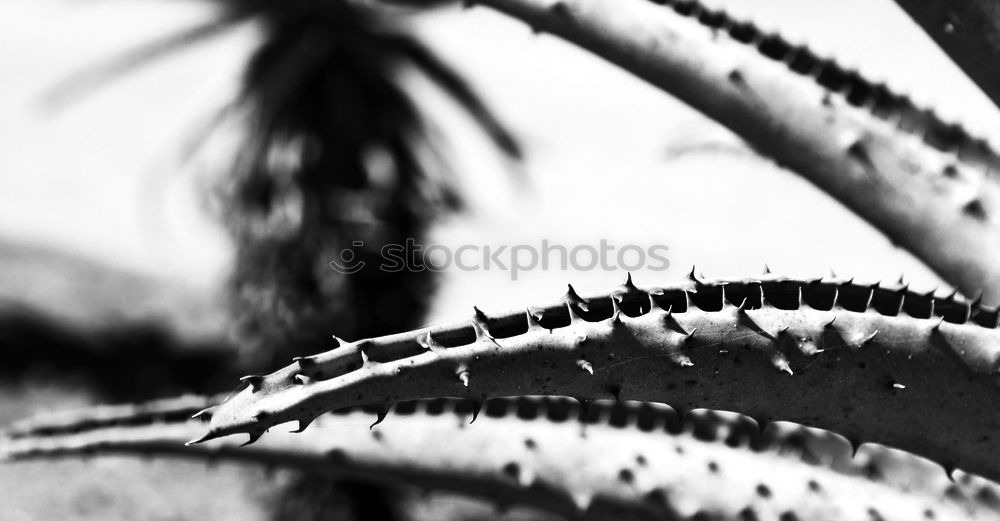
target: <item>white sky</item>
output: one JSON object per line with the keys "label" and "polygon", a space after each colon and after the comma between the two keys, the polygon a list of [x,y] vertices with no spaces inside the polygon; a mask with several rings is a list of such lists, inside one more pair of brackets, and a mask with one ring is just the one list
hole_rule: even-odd
{"label": "white sky", "polygon": [[[536,243],[544,237],[570,244],[594,244],[600,238],[670,246],[671,272],[637,277],[637,282],[653,284],[679,276],[694,262],[709,275],[753,274],[767,261],[775,268],[802,274],[825,274],[830,267],[866,278],[894,278],[902,272],[918,283],[934,285],[934,277],[907,255],[892,248],[877,232],[796,176],[746,154],[696,155],[668,162],[668,146],[709,142],[739,144],[725,131],[678,102],[618,70],[550,36],[535,36],[523,25],[480,7],[466,12],[451,8],[420,21],[419,27],[440,50],[474,82],[529,146],[528,188],[513,188],[474,134],[459,126],[455,146],[461,157],[466,188],[480,210],[443,226],[436,237],[442,243]],[[214,286],[226,268],[229,246],[196,200],[198,177],[177,171],[176,148],[205,110],[227,97],[253,34],[247,29],[123,78],[66,111],[53,114],[41,110],[39,94],[69,73],[133,45],[203,19],[207,11],[196,2],[37,0],[7,0],[0,7],[0,236],[47,244],[194,286]],[[1000,116],[991,104],[904,15],[891,0],[711,0],[733,11],[852,65],[1000,143]],[[618,282],[619,274],[533,272],[511,286],[507,272],[447,272],[434,317],[455,316],[489,296],[490,307],[505,308],[554,297],[569,280],[592,292]]]}

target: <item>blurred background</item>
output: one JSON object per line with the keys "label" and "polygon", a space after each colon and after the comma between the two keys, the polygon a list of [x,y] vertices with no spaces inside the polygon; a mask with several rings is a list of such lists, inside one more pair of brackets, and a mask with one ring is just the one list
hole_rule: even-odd
{"label": "blurred background", "polygon": [[[489,313],[552,301],[570,281],[582,293],[602,291],[622,282],[623,271],[538,269],[525,272],[447,269],[439,273],[339,275],[325,265],[356,239],[372,244],[409,237],[444,246],[538,244],[544,239],[570,247],[610,243],[668,246],[669,270],[632,273],[639,286],[671,282],[695,266],[708,276],[753,276],[764,268],[800,276],[853,275],[864,281],[905,278],[917,291],[943,285],[933,273],[809,183],[756,154],[727,130],[663,93],[575,47],[484,8],[397,9],[389,18],[400,34],[412,35],[464,78],[518,145],[506,143],[495,127],[432,75],[421,74],[421,54],[407,51],[361,63],[410,63],[386,76],[412,99],[408,105],[375,88],[356,88],[329,79],[290,87],[266,82],[294,74],[270,67],[288,57],[304,69],[337,64],[257,52],[288,32],[326,27],[305,15],[280,19],[242,13],[255,3],[202,0],[156,1],[8,0],[0,4],[0,375],[0,424],[47,409],[229,389],[235,376],[297,354],[329,349],[331,334],[353,339],[466,316],[476,304]],[[240,466],[103,458],[90,462],[37,463],[0,466],[0,520],[57,519],[303,519],[323,517],[292,501],[317,493],[333,504],[350,488],[309,490],[293,475],[265,476],[262,470]],[[998,110],[891,0],[715,0],[707,2],[861,71],[993,143],[1000,142]],[[212,37],[150,53],[148,44],[214,20],[235,20],[202,31]],[[394,103],[418,114],[345,134]],[[408,508],[412,516],[440,520],[456,500]],[[323,107],[347,121],[332,126],[308,116]],[[315,85],[328,86],[345,98],[326,102]],[[423,131],[411,156],[395,148]],[[313,96],[300,103],[266,103],[269,99]],[[343,70],[371,72],[345,58]],[[344,135],[358,150],[333,147]],[[366,49],[364,33],[347,39]]]}

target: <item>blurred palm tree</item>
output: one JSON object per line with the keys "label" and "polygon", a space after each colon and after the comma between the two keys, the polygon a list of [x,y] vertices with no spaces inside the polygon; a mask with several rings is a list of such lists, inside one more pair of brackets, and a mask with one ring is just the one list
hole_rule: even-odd
{"label": "blurred palm tree", "polygon": [[[250,13],[263,24],[265,37],[248,64],[238,105],[248,121],[247,137],[223,190],[228,225],[239,247],[232,292],[242,345],[251,353],[285,357],[316,351],[319,339],[335,333],[352,339],[407,329],[420,323],[432,285],[430,271],[387,273],[378,269],[382,245],[403,243],[407,238],[421,239],[434,217],[457,209],[461,202],[442,164],[426,118],[399,79],[403,68],[417,69],[467,110],[506,155],[520,157],[519,146],[462,78],[416,38],[397,27],[385,9],[343,0],[275,2],[226,1],[230,20]],[[345,249],[370,267],[353,274],[338,273],[327,264],[340,258]],[[275,360],[258,360],[270,366]]]}
{"label": "blurred palm tree", "polygon": [[232,279],[232,301],[240,344],[258,368],[322,347],[316,341],[334,333],[351,339],[410,328],[419,322],[432,287],[429,271],[390,273],[371,268],[346,276],[327,265],[347,249],[371,267],[381,263],[380,247],[422,237],[434,218],[459,209],[462,204],[431,119],[409,92],[403,73],[415,71],[427,78],[469,114],[504,155],[517,159],[523,154],[518,143],[461,76],[401,24],[400,8],[378,3],[349,0],[203,0],[219,7],[213,20],[144,45],[68,79],[48,97],[55,104],[65,103],[135,68],[248,22],[260,25],[263,36],[250,57],[236,98],[211,118],[208,133],[237,118],[244,137],[218,190],[225,220],[237,246],[237,263]]}
{"label": "blurred palm tree", "polygon": [[[432,272],[388,272],[371,268],[380,265],[380,247],[422,237],[435,216],[458,209],[460,200],[439,164],[427,164],[434,146],[424,117],[399,80],[400,67],[410,66],[425,74],[469,112],[506,155],[521,155],[516,143],[459,75],[414,37],[395,28],[385,13],[353,2],[300,0],[291,2],[255,2],[255,16],[264,24],[265,37],[246,70],[240,104],[249,115],[249,134],[224,191],[228,211],[227,222],[239,249],[231,290],[241,343],[265,367],[293,355],[316,352],[331,333],[357,338],[404,330],[420,324],[432,290]],[[276,519],[386,519],[392,516],[392,496],[383,489],[356,483],[335,483],[303,479],[288,490]],[[370,268],[351,274],[338,273],[327,264],[349,249]],[[316,497],[346,497],[352,506],[346,513],[337,501],[316,501]],[[234,11],[245,9],[245,2],[231,1]]]}

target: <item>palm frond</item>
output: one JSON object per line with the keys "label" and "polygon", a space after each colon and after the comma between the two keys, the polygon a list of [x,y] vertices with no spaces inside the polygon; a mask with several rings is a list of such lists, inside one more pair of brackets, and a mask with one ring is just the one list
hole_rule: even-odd
{"label": "palm frond", "polygon": [[408,60],[435,82],[467,111],[491,138],[496,146],[513,158],[522,158],[523,152],[516,139],[495,116],[462,75],[421,42],[412,38],[394,36],[386,37],[387,44],[397,47]]}
{"label": "palm frond", "polygon": [[133,48],[123,54],[114,56],[99,64],[88,64],[82,69],[68,75],[44,92],[41,97],[42,105],[52,110],[62,109],[92,94],[97,90],[112,81],[161,59],[211,39],[231,30],[247,20],[254,14],[254,9],[235,8],[226,10],[213,19],[150,41]]}

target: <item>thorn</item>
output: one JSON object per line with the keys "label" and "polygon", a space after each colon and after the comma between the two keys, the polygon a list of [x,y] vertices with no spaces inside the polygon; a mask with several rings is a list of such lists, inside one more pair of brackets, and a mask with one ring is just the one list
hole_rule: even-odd
{"label": "thorn", "polygon": [[358,349],[361,355],[362,361],[362,366],[365,368],[373,368],[381,365],[381,363],[370,359],[366,352],[362,349]]}
{"label": "thorn", "polygon": [[375,421],[370,425],[370,430],[371,430],[385,419],[389,411],[389,407],[383,407],[376,412],[377,417]]}
{"label": "thorn", "polygon": [[631,273],[627,273],[626,281],[611,293],[612,300],[621,303],[632,300],[638,296],[645,296],[649,298],[648,294],[645,293],[634,285],[632,280]]}
{"label": "thorn", "polygon": [[197,444],[199,444],[212,439],[216,437],[212,431],[207,431],[201,436],[197,438],[191,440],[185,443],[185,446],[191,446]]}
{"label": "thorn", "polygon": [[576,365],[582,370],[592,375],[594,374],[594,370],[592,364],[585,360],[581,359],[576,362]]}
{"label": "thorn", "polygon": [[666,312],[662,319],[664,327],[669,330],[683,335],[690,335],[690,333],[682,327],[673,315],[671,306]]}
{"label": "thorn", "polygon": [[626,278],[624,282],[620,285],[619,290],[615,292],[619,298],[632,294],[641,292],[637,286],[633,282],[633,280],[630,272],[627,272]]}
{"label": "thorn", "polygon": [[613,298],[612,299],[613,313],[612,317],[608,321],[613,328],[621,324],[621,308],[617,299]]}
{"label": "thorn", "polygon": [[692,291],[683,290],[685,301],[685,311],[696,307],[693,302],[691,297]]}
{"label": "thorn", "polygon": [[654,295],[663,295],[664,291],[660,288],[653,288],[646,292],[648,305],[648,310],[650,311],[654,310],[658,307],[658,303],[654,297]]}
{"label": "thorn", "polygon": [[198,419],[204,416],[208,416],[209,419],[212,413],[217,406],[212,406],[201,410],[191,416],[191,419]]}
{"label": "thorn", "polygon": [[879,332],[877,329],[866,335],[865,334],[856,332],[838,331],[839,335],[846,346],[856,349],[860,349],[874,339]]}
{"label": "thorn", "polygon": [[690,271],[687,276],[688,279],[696,284],[701,285],[702,283],[698,276],[697,277],[695,265],[692,265],[692,267]]}
{"label": "thorn", "polygon": [[[493,338],[489,331],[489,318],[478,307],[474,306],[474,320],[473,318],[474,325],[478,326],[482,333],[491,339]],[[479,334],[479,331],[477,331],[477,338]]]}
{"label": "thorn", "polygon": [[483,406],[483,402],[479,401],[475,401],[472,406],[472,417],[469,423],[471,424],[475,422],[479,415]]}
{"label": "thorn", "polygon": [[487,339],[490,340],[494,340],[494,338],[489,332],[489,319],[479,308],[474,306],[474,316],[472,320],[472,325],[474,329],[477,340]]}
{"label": "thorn", "polygon": [[315,420],[316,417],[305,420],[298,420],[298,428],[289,432],[291,433],[300,433],[304,432],[309,425]]}
{"label": "thorn", "polygon": [[[724,284],[719,287],[720,293],[720,297],[722,304],[723,308],[724,308],[730,305],[730,300],[727,296],[727,291],[726,284]],[[694,292],[697,293],[697,290]]]}
{"label": "thorn", "polygon": [[837,317],[835,314],[830,320],[830,321],[824,324],[824,328],[832,328],[835,322],[836,322]]}
{"label": "thorn", "polygon": [[313,379],[308,376],[304,374],[297,374],[292,377],[298,384],[303,385],[307,385],[312,383]]}
{"label": "thorn", "polygon": [[589,305],[588,301],[579,296],[571,284],[567,284],[567,291],[563,298],[563,301],[568,304],[578,306],[583,312],[589,312]]}
{"label": "thorn", "polygon": [[806,279],[805,280],[806,284],[811,285],[815,285],[821,283],[824,278],[823,276],[817,276],[819,277],[814,277]]}
{"label": "thorn", "polygon": [[593,400],[577,397],[573,397],[580,405],[580,419],[586,420],[589,416],[589,414]]}
{"label": "thorn", "polygon": [[766,275],[770,275],[772,272],[768,264],[766,262],[764,265],[763,274]]}
{"label": "thorn", "polygon": [[528,326],[529,330],[539,330],[546,329],[541,325],[540,321],[544,314],[544,310],[534,309],[534,311],[531,307],[527,307],[526,311]]}
{"label": "thorn", "polygon": [[294,362],[298,362],[300,366],[304,367],[308,365],[312,365],[315,364],[315,359],[311,357],[295,357],[291,360]]}
{"label": "thorn", "polygon": [[249,439],[238,447],[244,447],[252,444],[259,440],[263,434],[263,432],[249,432]]}
{"label": "thorn", "polygon": [[239,381],[248,383],[250,387],[252,392],[256,392],[261,388],[264,378],[263,376],[259,375],[248,375],[240,378],[239,377]]}
{"label": "thorn", "polygon": [[944,318],[945,317],[941,316],[934,325],[931,326],[930,331],[933,334],[940,334],[941,331],[941,327],[944,322]]}
{"label": "thorn", "polygon": [[777,340],[777,338],[769,332],[765,330],[753,320],[746,308],[747,299],[745,297],[736,309],[736,315],[738,323],[742,324],[757,333],[772,341]]}
{"label": "thorn", "polygon": [[470,373],[465,367],[460,367],[456,373],[457,378],[465,387],[469,386]]}
{"label": "thorn", "polygon": [[424,337],[418,337],[418,343],[421,347],[430,351],[434,353],[441,353],[446,349],[445,346],[437,342],[428,331]]}
{"label": "thorn", "polygon": [[983,299],[984,291],[983,289],[979,289],[976,294],[976,295],[969,303],[969,308],[976,308],[980,307]]}

